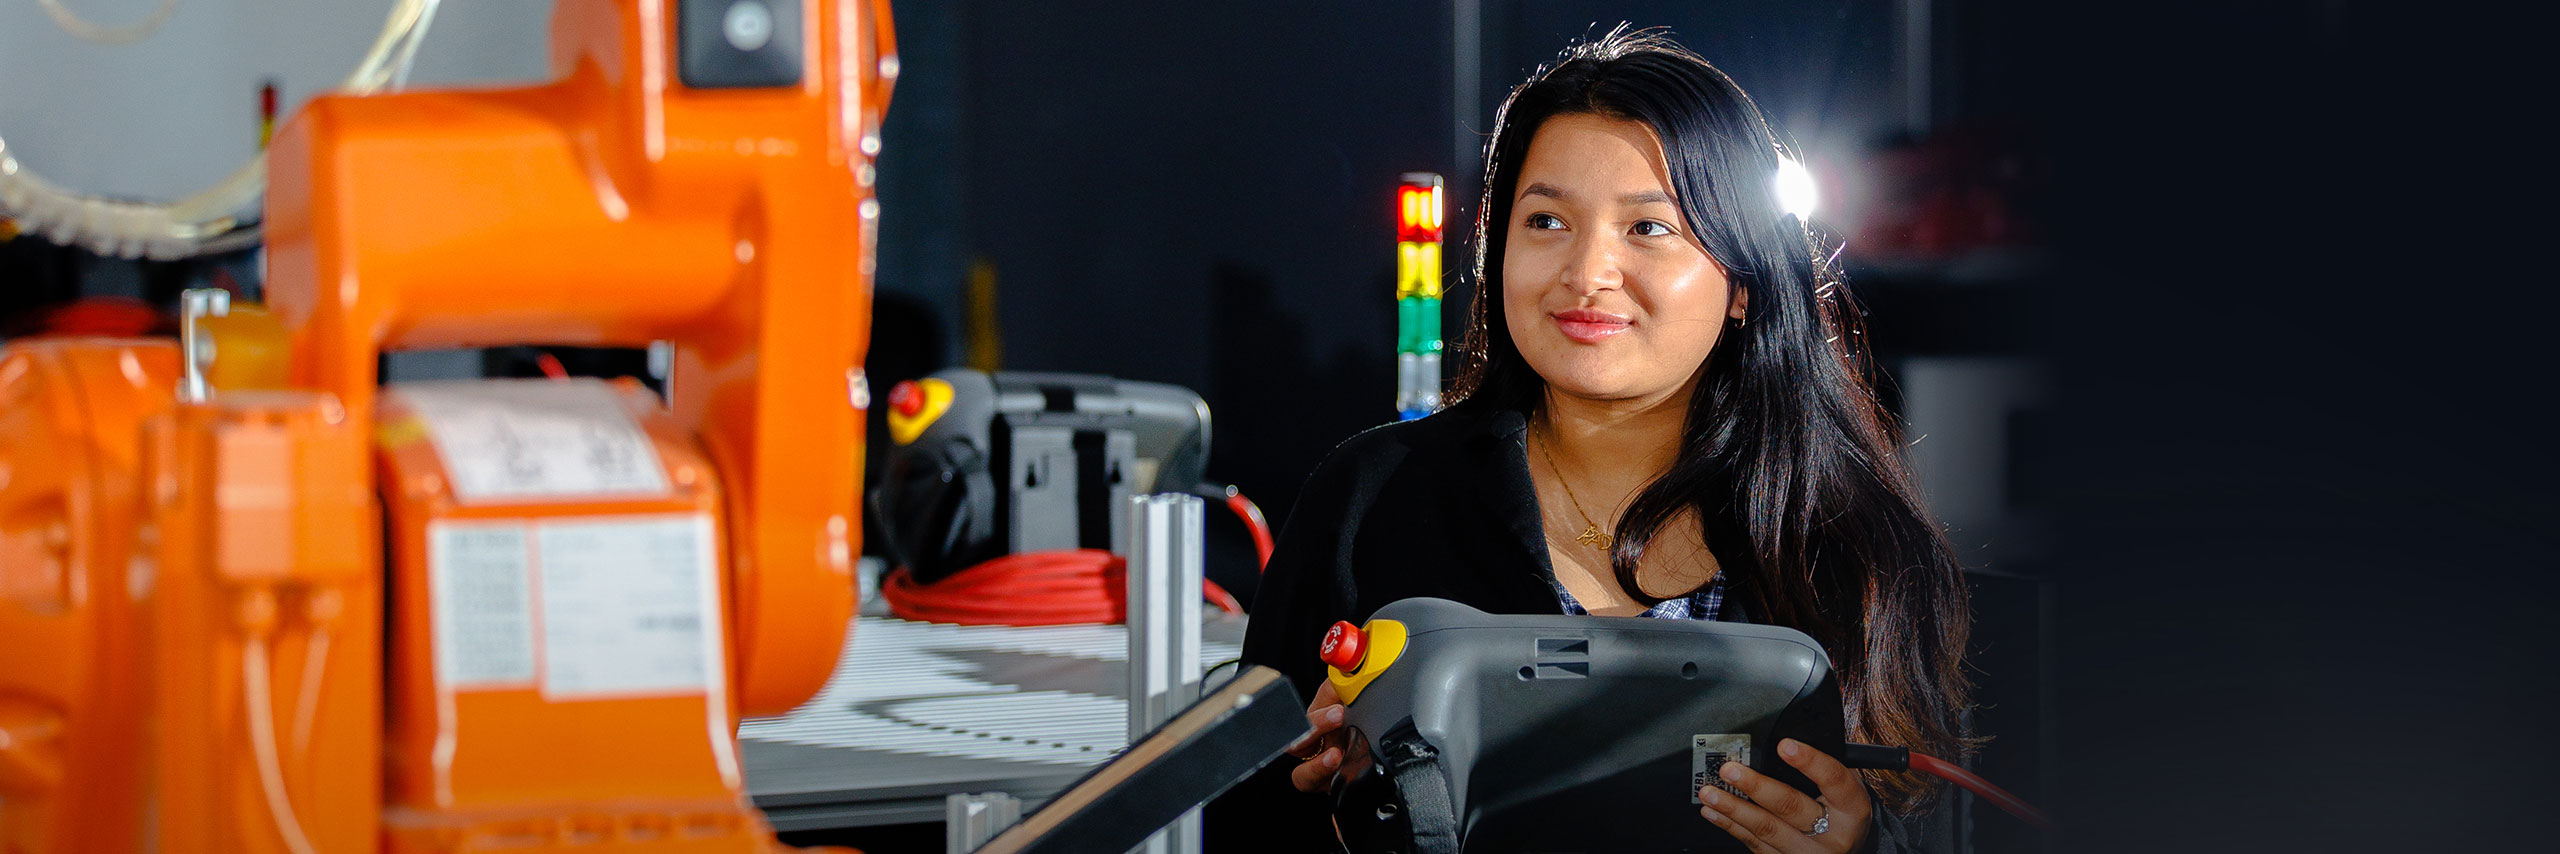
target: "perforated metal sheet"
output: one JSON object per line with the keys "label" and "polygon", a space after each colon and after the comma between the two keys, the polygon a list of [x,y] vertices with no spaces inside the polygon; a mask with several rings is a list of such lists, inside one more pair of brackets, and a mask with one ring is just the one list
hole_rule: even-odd
{"label": "perforated metal sheet", "polygon": [[[916,623],[868,613],[858,617],[835,674],[816,697],[783,717],[748,720],[739,729],[750,794],[781,830],[941,819],[943,797],[949,793],[1002,791],[1028,799],[1044,798],[1126,745],[1126,630],[1122,625],[1093,625],[1023,628]],[[1202,667],[1236,658],[1243,631],[1242,619],[1214,616],[1203,625]]]}

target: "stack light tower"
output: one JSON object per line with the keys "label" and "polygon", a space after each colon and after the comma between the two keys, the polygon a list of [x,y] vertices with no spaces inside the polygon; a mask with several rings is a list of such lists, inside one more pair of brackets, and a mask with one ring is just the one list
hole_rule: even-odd
{"label": "stack light tower", "polygon": [[1413,172],[1401,175],[1397,197],[1399,206],[1397,299],[1398,321],[1398,382],[1396,406],[1401,420],[1420,418],[1441,407],[1441,364],[1444,347],[1441,335],[1442,253],[1445,194],[1442,177],[1437,173]]}

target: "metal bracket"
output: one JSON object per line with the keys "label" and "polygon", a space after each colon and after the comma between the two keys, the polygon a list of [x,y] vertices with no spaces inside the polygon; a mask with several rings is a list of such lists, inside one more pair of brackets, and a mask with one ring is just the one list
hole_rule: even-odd
{"label": "metal bracket", "polygon": [[946,854],[968,854],[1018,822],[1021,816],[1021,803],[1019,799],[1001,792],[982,793],[956,793],[946,796]]}
{"label": "metal bracket", "polygon": [[[1177,493],[1131,496],[1127,558],[1129,661],[1129,734],[1133,743],[1200,698],[1203,674],[1200,669],[1205,503],[1196,496]],[[1198,854],[1201,844],[1201,813],[1194,808],[1136,849],[1145,854]]]}
{"label": "metal bracket", "polygon": [[198,288],[182,290],[180,301],[181,313],[180,333],[182,348],[183,377],[179,389],[180,401],[190,403],[202,403],[210,397],[210,391],[203,368],[215,359],[214,342],[199,329],[199,322],[202,318],[227,316],[231,298],[230,291],[214,288]]}

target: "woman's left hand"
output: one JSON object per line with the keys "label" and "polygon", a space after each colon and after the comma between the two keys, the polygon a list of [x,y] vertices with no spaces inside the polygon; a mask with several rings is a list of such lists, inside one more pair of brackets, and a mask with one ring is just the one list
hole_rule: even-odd
{"label": "woman's left hand", "polygon": [[1802,794],[1793,787],[1737,763],[1728,762],[1718,771],[1721,778],[1749,797],[1747,801],[1711,785],[1701,788],[1702,815],[1759,854],[1840,854],[1861,849],[1870,833],[1873,804],[1859,776],[1835,759],[1794,739],[1783,739],[1777,748],[1782,759],[1810,777],[1822,795],[1818,799]]}

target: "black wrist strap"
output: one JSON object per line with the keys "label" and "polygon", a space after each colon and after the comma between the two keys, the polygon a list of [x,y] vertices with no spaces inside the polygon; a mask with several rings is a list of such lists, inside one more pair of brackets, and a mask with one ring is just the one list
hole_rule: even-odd
{"label": "black wrist strap", "polygon": [[1386,734],[1380,744],[1387,770],[1403,798],[1415,854],[1458,854],[1459,844],[1456,817],[1439,751],[1419,734],[1408,719]]}

